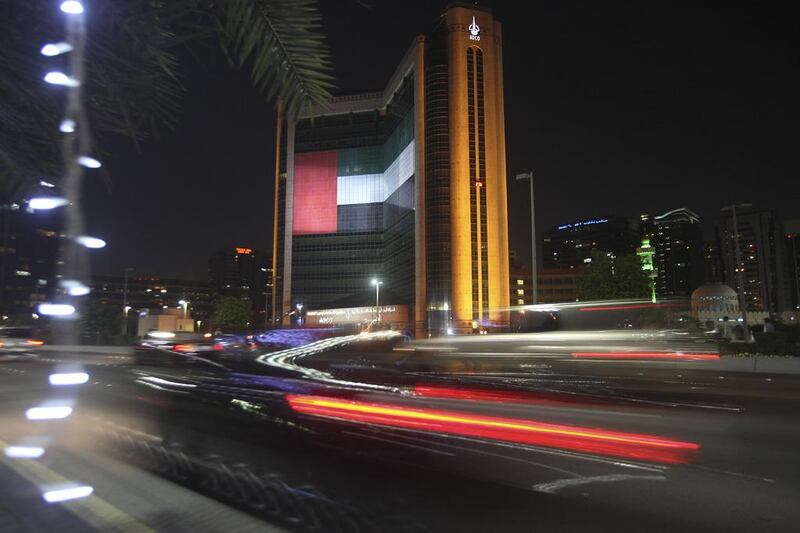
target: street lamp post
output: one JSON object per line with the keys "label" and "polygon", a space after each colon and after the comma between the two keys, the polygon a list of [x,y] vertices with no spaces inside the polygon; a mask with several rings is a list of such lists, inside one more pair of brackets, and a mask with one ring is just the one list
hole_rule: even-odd
{"label": "street lamp post", "polygon": [[124,270],[123,300],[123,324],[122,333],[127,335],[128,329],[128,324],[127,320],[128,316],[128,312],[130,308],[128,305],[128,300],[127,296],[128,290],[128,276],[129,272],[135,270],[131,267],[126,267]]}
{"label": "street lamp post", "polygon": [[[265,298],[265,302],[264,315],[265,313],[264,325],[265,329],[269,329],[269,306],[271,294],[270,285],[270,277],[265,275],[265,293],[264,291]],[[266,274],[269,269],[262,267],[259,269]]]}
{"label": "street lamp post", "polygon": [[384,282],[377,279],[372,279],[372,283],[376,289],[376,321],[380,324],[381,318],[379,303],[380,287]]}
{"label": "street lamp post", "polygon": [[180,300],[178,303],[183,307],[183,316],[184,320],[187,319],[189,301],[184,300]]}
{"label": "street lamp post", "polygon": [[739,287],[738,296],[744,333],[744,342],[751,342],[751,337],[747,317],[744,278],[743,272],[744,270],[741,259],[741,254],[739,240],[739,234],[736,208],[743,208],[753,207],[750,202],[722,207],[722,211],[730,210],[732,214],[735,255],[735,270]]}
{"label": "street lamp post", "polygon": [[792,252],[793,264],[795,272],[795,283],[796,293],[797,302],[796,309],[800,309],[800,266],[797,261],[798,254],[797,253],[797,243],[798,237],[793,235],[792,239]]}
{"label": "street lamp post", "polygon": [[536,240],[535,217],[534,184],[533,171],[528,172],[515,175],[517,180],[529,180],[530,184],[530,200],[531,222],[531,257],[532,289],[532,304],[536,304],[538,300],[537,273],[537,249]]}

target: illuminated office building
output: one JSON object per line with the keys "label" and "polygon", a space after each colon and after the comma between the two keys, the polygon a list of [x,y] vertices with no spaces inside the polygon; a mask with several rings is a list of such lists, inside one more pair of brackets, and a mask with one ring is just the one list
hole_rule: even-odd
{"label": "illuminated office building", "polygon": [[641,242],[638,224],[631,219],[624,217],[607,216],[564,223],[551,228],[543,233],[543,268],[577,268],[585,266],[591,261],[591,252],[596,251],[610,253],[616,256],[634,255]]}
{"label": "illuminated office building", "polygon": [[703,233],[698,215],[688,208],[678,208],[653,218],[653,226],[650,240],[655,249],[656,292],[659,298],[672,297],[689,297],[693,290],[700,286],[704,280],[703,245]]}
{"label": "illuminated office building", "polygon": [[[722,260],[724,282],[738,292],[743,291],[747,312],[779,313],[790,309],[791,301],[788,266],[785,247],[785,238],[782,221],[771,210],[739,209],[737,213],[737,228],[734,229],[731,214],[716,217],[715,234]],[[735,232],[738,232],[740,265],[736,262]]]}
{"label": "illuminated office building", "polygon": [[209,260],[209,274],[212,282],[212,286],[217,295],[235,297],[249,303],[252,310],[252,325],[265,325],[265,313],[269,313],[272,296],[271,269],[267,253],[240,246],[221,250],[212,255]]}
{"label": "illuminated office building", "polygon": [[378,277],[397,301],[380,302],[409,306],[416,333],[465,332],[476,327],[506,328],[509,293],[505,148],[501,28],[487,8],[465,4],[451,4],[430,33],[416,37],[383,91],[336,97],[327,106],[309,109],[295,121],[279,121],[277,141],[274,269],[275,317],[288,324],[291,312],[299,303],[309,309],[333,308],[356,295],[363,295],[363,306],[374,303],[370,280]]}
{"label": "illuminated office building", "polygon": [[796,310],[800,308],[800,220],[790,220],[785,222],[786,250],[789,261],[789,283],[791,295],[792,308]]}
{"label": "illuminated office building", "polygon": [[55,291],[58,246],[63,236],[60,231],[62,224],[60,215],[56,210],[31,212],[15,203],[3,203],[0,198],[0,268],[0,315],[17,319],[31,319],[38,305],[51,299]]}

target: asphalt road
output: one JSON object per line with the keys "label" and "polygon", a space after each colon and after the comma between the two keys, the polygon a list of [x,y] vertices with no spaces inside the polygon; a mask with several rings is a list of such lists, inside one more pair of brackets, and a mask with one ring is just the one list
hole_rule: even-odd
{"label": "asphalt road", "polygon": [[[11,531],[79,530],[236,531],[310,530],[375,531],[795,531],[800,517],[800,377],[723,372],[695,367],[687,361],[574,359],[568,353],[601,349],[584,341],[568,348],[549,339],[521,336],[513,339],[449,339],[415,346],[315,353],[292,362],[308,369],[295,376],[283,363],[279,370],[257,362],[223,370],[196,365],[163,367],[139,366],[122,354],[48,352],[33,360],[0,362],[0,438],[7,446],[38,434],[51,439],[44,456],[37,460],[4,458],[0,466],[0,529]],[[529,443],[415,427],[400,427],[387,417],[379,422],[288,411],[286,392],[324,398],[345,394],[349,405],[388,405],[401,410],[457,414],[481,421],[533,421],[537,424],[656,437],[697,445],[697,453],[672,463],[653,459],[636,450],[636,456],[612,455],[602,449],[569,449],[570,443]],[[41,487],[66,480],[95,487],[92,497],[67,504],[44,504]],[[53,399],[72,401],[73,415],[62,421],[26,421],[25,409]],[[91,376],[86,384],[61,389],[47,384],[50,373],[74,370],[79,366]]]}
{"label": "asphalt road", "polygon": [[[63,393],[54,394],[47,378],[57,364],[80,362],[79,357],[67,356],[58,358],[44,357],[38,362],[6,362],[0,365],[0,448],[27,443],[47,443],[45,455],[35,460],[0,456],[0,532],[83,532],[89,530],[108,532],[119,531],[163,531],[186,532],[219,531],[248,532],[280,532],[285,530],[197,492],[181,486],[97,448],[80,436],[85,430],[84,425],[73,419],[53,422],[27,420],[24,414],[27,408],[40,404],[55,396],[63,399]],[[52,504],[44,502],[42,495],[48,488],[57,487],[66,483],[91,486],[94,490],[92,497],[67,503]],[[90,358],[84,361],[88,373],[102,365],[120,364],[128,360],[115,356]],[[80,408],[76,405],[76,416]]]}

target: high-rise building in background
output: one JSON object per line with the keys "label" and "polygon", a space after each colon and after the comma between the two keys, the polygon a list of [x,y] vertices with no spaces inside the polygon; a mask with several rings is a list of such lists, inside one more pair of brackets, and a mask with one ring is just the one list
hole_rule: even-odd
{"label": "high-rise building in background", "polygon": [[429,34],[417,36],[383,91],[336,97],[325,107],[312,108],[296,121],[279,121],[277,140],[274,273],[276,315],[290,321],[289,313],[299,305],[314,310],[335,308],[358,299],[362,305],[374,305],[376,294],[370,280],[379,278],[383,290],[395,300],[380,303],[408,306],[416,333],[463,332],[476,326],[506,328],[508,321],[509,286],[502,50],[501,28],[486,7],[455,3],[448,8]]}
{"label": "high-rise building in background", "polygon": [[722,260],[720,253],[719,244],[715,238],[711,240],[706,240],[703,245],[703,257],[704,279],[704,283],[722,283],[724,278]]}
{"label": "high-rise building in background", "polygon": [[800,309],[800,220],[789,220],[785,222],[786,242],[786,249],[788,260],[789,275],[788,284],[790,288],[790,300],[793,309]]}
{"label": "high-rise building in background", "polygon": [[723,266],[724,283],[732,287],[738,292],[742,290],[739,284],[738,268],[743,268],[744,298],[748,311],[771,313],[777,313],[790,309],[790,295],[788,279],[788,263],[785,251],[785,237],[781,220],[772,212],[747,209],[737,209],[737,218],[741,264],[736,264],[734,241],[734,231],[731,213],[727,212],[716,219],[715,231]]}
{"label": "high-rise building in background", "polygon": [[650,241],[655,250],[654,263],[656,273],[655,282],[656,294],[659,298],[668,297],[689,297],[693,290],[703,284],[704,278],[703,247],[703,235],[699,215],[686,208],[678,208],[658,216],[653,217]]}
{"label": "high-rise building in background", "polygon": [[62,236],[60,232],[60,214],[58,210],[31,212],[16,203],[0,203],[0,315],[17,319],[31,319],[36,311],[38,304],[49,300],[54,294],[56,277],[58,248]]}
{"label": "high-rise building in background", "polygon": [[253,313],[252,326],[261,326],[266,323],[267,317],[271,315],[271,299],[272,277],[270,261],[266,253],[243,247],[236,247],[216,252],[209,260],[209,270],[212,286],[216,294],[235,297],[250,303]]}
{"label": "high-rise building in background", "polygon": [[580,220],[559,225],[543,232],[542,259],[544,268],[578,268],[590,263],[592,251],[599,251],[621,256],[634,254],[641,241],[638,223],[626,217],[610,216]]}
{"label": "high-rise building in background", "polygon": [[[130,308],[129,313],[131,317],[144,314],[157,314],[165,312],[183,311],[182,301],[187,302],[186,315],[195,320],[195,326],[201,327],[207,324],[212,315],[214,306],[215,290],[210,282],[163,278],[152,276],[129,276],[126,281],[124,276],[93,275],[91,279],[90,301],[114,307],[122,314],[126,303]],[[133,326],[129,331],[134,331]]]}
{"label": "high-rise building in background", "polygon": [[[560,268],[556,269],[548,268],[538,268],[537,273],[537,303],[552,303],[573,302],[577,300],[578,294],[578,280],[586,271],[582,268]],[[510,288],[509,301],[512,306],[530,305],[534,303],[533,298],[531,269],[528,265],[522,264],[512,252],[510,264]]]}

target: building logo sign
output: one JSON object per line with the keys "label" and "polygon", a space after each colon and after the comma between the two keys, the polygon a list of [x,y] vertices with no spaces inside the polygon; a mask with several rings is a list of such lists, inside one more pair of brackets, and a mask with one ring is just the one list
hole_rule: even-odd
{"label": "building logo sign", "polygon": [[608,223],[608,219],[595,219],[593,220],[589,220],[577,222],[570,224],[559,225],[557,230],[562,230],[566,229],[575,228],[593,225],[600,224]]}
{"label": "building logo sign", "polygon": [[[344,308],[335,309],[315,310],[308,311],[306,316],[310,319],[314,319],[320,325],[326,324],[331,325],[349,323],[355,323],[366,322],[375,318],[378,310],[375,306],[370,307]],[[387,315],[398,313],[398,307],[393,305],[380,306],[380,312],[386,319]],[[405,320],[405,316],[401,313],[400,320]]]}
{"label": "building logo sign", "polygon": [[236,246],[235,250],[237,254],[241,254],[248,255],[252,253],[252,249],[249,248],[237,247]]}
{"label": "building logo sign", "polygon": [[469,39],[475,41],[480,41],[480,28],[476,22],[475,16],[473,16],[471,25],[468,27],[470,34]]}

